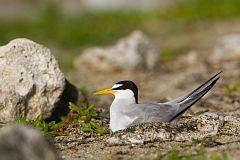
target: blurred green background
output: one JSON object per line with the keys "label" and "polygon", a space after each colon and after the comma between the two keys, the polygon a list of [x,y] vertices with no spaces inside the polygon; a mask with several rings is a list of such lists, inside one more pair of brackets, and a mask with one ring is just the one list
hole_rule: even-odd
{"label": "blurred green background", "polygon": [[[64,72],[68,72],[72,67],[72,60],[86,48],[90,46],[101,45],[108,45],[112,44],[118,39],[128,34],[135,29],[143,30],[150,38],[156,46],[160,48],[163,55],[163,59],[168,60],[176,55],[184,53],[188,50],[197,46],[196,41],[191,41],[191,36],[196,33],[199,34],[198,26],[205,26],[203,30],[207,29],[209,24],[214,22],[225,21],[236,19],[240,16],[240,0],[187,0],[177,1],[170,5],[165,7],[159,7],[149,8],[144,10],[135,8],[131,9],[118,8],[97,10],[80,7],[79,12],[69,13],[63,11],[61,1],[47,0],[40,1],[34,0],[24,0],[17,3],[13,0],[0,0],[2,10],[5,9],[5,13],[1,13],[0,22],[0,44],[3,45],[7,43],[12,39],[21,37],[28,38],[38,43],[43,44],[51,49],[57,58]],[[18,4],[22,6],[23,1],[26,6],[19,9],[23,11],[18,13]],[[184,39],[185,36],[190,37],[188,41]],[[8,4],[10,1],[14,7]],[[5,8],[6,4],[9,8]],[[7,15],[8,12],[12,14]]]}

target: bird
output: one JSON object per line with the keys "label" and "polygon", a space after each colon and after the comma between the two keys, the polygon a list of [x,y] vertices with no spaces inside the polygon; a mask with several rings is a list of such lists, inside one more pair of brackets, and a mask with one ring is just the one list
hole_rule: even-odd
{"label": "bird", "polygon": [[213,87],[220,77],[219,74],[222,72],[219,72],[207,81],[195,89],[175,99],[171,100],[167,102],[159,103],[138,103],[138,87],[133,81],[129,80],[120,81],[115,84],[110,88],[99,91],[94,93],[94,95],[109,94],[113,94],[115,97],[110,107],[110,123],[109,127],[112,132],[114,132],[128,128],[131,126],[139,125],[139,124],[151,122],[168,122],[175,121],[179,120],[183,113],[199,100]]}

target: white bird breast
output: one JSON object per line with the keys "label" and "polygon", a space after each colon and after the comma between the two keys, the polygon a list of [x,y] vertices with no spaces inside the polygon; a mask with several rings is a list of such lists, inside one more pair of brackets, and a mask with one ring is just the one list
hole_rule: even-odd
{"label": "white bird breast", "polygon": [[117,91],[115,94],[114,92],[115,98],[110,108],[110,129],[114,132],[120,130],[125,129],[138,117],[130,117],[126,115],[126,114],[133,103],[134,104],[135,104],[135,100],[134,93],[129,89],[125,89],[127,90],[117,90]]}

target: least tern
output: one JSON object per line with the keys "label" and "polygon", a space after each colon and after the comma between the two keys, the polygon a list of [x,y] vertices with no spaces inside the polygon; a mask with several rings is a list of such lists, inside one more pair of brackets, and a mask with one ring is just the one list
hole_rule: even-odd
{"label": "least tern", "polygon": [[128,127],[136,125],[147,122],[169,122],[177,120],[181,117],[183,113],[193,105],[211,89],[220,77],[218,75],[222,72],[219,72],[214,76],[194,90],[188,93],[173,100],[163,103],[138,103],[138,89],[135,83],[129,80],[121,81],[115,84],[110,88],[100,91],[94,93],[94,95],[105,94],[113,94],[115,97],[110,107],[110,128],[113,132],[124,129],[128,128]]}

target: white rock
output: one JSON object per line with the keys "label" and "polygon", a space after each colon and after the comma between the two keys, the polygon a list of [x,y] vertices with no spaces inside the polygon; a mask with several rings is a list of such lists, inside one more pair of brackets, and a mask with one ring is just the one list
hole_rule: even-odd
{"label": "white rock", "polygon": [[13,126],[9,126],[1,128],[0,131],[0,139],[1,137],[0,146],[0,151],[1,159],[6,160],[56,160],[60,159],[57,154],[55,147],[38,131],[34,129],[26,127],[14,125]]}
{"label": "white rock", "polygon": [[48,117],[52,114],[53,110],[56,108],[61,96],[66,88],[66,81],[64,75],[60,70],[58,66],[57,62],[54,57],[51,53],[49,49],[30,40],[26,39],[15,39],[8,44],[4,46],[0,47],[0,71],[1,75],[0,80],[0,122],[8,122],[16,120],[20,116],[26,116],[27,119],[31,120],[35,119],[38,115],[42,114]]}
{"label": "white rock", "polygon": [[233,60],[239,60],[240,58],[240,34],[229,34],[231,35],[226,35],[218,39],[215,46],[213,54],[211,57],[212,60],[215,61]]}
{"label": "white rock", "polygon": [[125,70],[132,70],[140,68],[145,69],[153,69],[158,63],[160,59],[160,55],[155,48],[153,48],[148,39],[141,31],[135,31],[127,37],[120,40],[114,45],[105,48],[95,47],[87,49],[75,60],[74,64],[76,68],[92,69],[98,71],[104,71]]}

